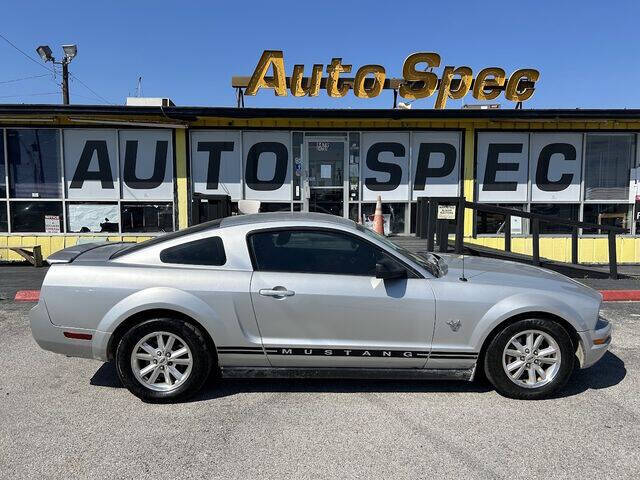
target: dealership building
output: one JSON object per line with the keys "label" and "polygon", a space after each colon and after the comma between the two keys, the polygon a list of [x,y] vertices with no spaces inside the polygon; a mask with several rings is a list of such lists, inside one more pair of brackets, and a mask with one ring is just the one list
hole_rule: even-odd
{"label": "dealership building", "polygon": [[[630,231],[617,237],[617,255],[620,263],[640,263],[637,178],[640,110],[546,110],[522,109],[400,110],[216,108],[167,106],[1,105],[0,110],[0,261],[21,259],[11,248],[40,245],[44,257],[67,246],[90,241],[138,241],[249,207],[262,211],[324,212],[369,223],[378,196],[382,197],[386,234],[415,235],[418,197],[464,197],[468,200],[598,224],[617,225]],[[464,240],[495,248],[504,246],[504,216],[465,211]],[[562,225],[541,224],[540,256],[556,260],[571,261],[571,229]],[[579,261],[585,263],[608,262],[606,232],[584,228],[579,231]],[[511,217],[512,251],[530,254],[532,241],[527,221]]]}

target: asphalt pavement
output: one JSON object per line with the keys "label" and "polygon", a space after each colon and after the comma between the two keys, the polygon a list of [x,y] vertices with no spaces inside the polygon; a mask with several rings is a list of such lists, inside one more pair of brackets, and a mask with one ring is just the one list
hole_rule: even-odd
{"label": "asphalt pavement", "polygon": [[640,303],[605,303],[604,315],[616,325],[611,350],[598,364],[588,370],[576,371],[568,387],[557,399],[529,402],[504,399],[486,385],[460,382],[323,380],[227,380],[209,385],[192,402],[174,405],[149,405],[140,401],[119,385],[113,364],[69,358],[40,350],[30,336],[27,315],[31,305],[4,300],[0,304],[0,478],[205,478],[209,479],[288,478],[506,478],[510,479],[589,478],[636,478],[640,467]]}

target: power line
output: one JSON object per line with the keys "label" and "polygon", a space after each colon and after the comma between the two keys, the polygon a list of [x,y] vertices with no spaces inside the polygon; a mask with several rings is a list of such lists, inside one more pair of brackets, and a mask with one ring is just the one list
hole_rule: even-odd
{"label": "power line", "polygon": [[[46,70],[56,75],[55,69],[51,69],[41,62],[35,59],[22,50],[13,43],[10,40],[0,33],[0,37],[16,50],[28,59],[35,63]],[[71,72],[68,74],[76,80],[99,99],[104,102],[108,104],[114,104],[103,97],[81,80],[75,75]],[[53,79],[52,81],[57,84]]]}
{"label": "power line", "polygon": [[30,56],[14,44],[2,34],[0,34],[0,38],[4,40],[11,46],[24,56],[41,67],[50,72],[56,74],[55,70],[48,68],[46,65]]}
{"label": "power line", "polygon": [[74,74],[70,71],[69,74],[72,78],[76,80],[99,99],[105,103],[113,105],[114,103],[108,100],[100,95],[81,80]]}
{"label": "power line", "polygon": [[41,93],[34,93],[26,94],[14,95],[10,95],[0,96],[0,98],[14,98],[19,97],[36,96],[57,95],[61,94],[59,93],[61,92],[45,92]]}
{"label": "power line", "polygon": [[17,82],[25,80],[33,79],[38,78],[47,77],[50,75],[46,74],[41,74],[43,75],[36,75],[18,78],[9,80],[1,81],[0,80],[0,84],[5,84]]}

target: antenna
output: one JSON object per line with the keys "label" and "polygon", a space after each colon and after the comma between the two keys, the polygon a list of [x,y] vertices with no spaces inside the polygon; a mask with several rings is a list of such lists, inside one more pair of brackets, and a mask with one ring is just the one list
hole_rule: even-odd
{"label": "antenna", "polygon": [[465,276],[465,256],[463,251],[462,256],[462,275],[459,279],[460,281],[467,282],[468,280]]}
{"label": "antenna", "polygon": [[136,97],[141,97],[142,95],[142,76],[140,76],[139,75],[136,89],[135,94]]}

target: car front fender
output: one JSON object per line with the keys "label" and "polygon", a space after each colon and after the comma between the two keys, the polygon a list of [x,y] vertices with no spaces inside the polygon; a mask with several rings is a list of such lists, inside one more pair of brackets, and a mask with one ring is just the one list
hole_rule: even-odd
{"label": "car front fender", "polygon": [[498,302],[490,308],[475,326],[471,335],[470,343],[476,351],[480,351],[481,347],[488,336],[498,325],[515,316],[530,313],[534,319],[537,312],[553,315],[561,318],[573,326],[577,332],[587,330],[587,321],[580,312],[569,304],[549,294],[537,293],[521,293],[506,297]]}

